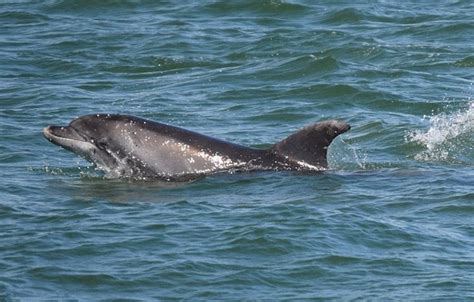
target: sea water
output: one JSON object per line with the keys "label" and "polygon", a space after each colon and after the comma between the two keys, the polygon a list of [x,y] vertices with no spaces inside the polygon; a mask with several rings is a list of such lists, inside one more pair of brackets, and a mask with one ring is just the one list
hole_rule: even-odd
{"label": "sea water", "polygon": [[[87,301],[174,300],[197,301],[394,300],[457,301],[474,299],[474,152],[473,148],[474,10],[473,1],[265,1],[172,1],[5,0],[0,5],[0,301]],[[310,175],[287,172],[223,173],[185,184],[107,178],[81,158],[50,143],[41,136],[43,126],[67,123],[77,116],[94,113],[124,113],[160,121],[247,146],[264,149],[306,125],[326,119],[342,119],[351,124],[352,129],[334,141],[329,150],[330,171]]]}

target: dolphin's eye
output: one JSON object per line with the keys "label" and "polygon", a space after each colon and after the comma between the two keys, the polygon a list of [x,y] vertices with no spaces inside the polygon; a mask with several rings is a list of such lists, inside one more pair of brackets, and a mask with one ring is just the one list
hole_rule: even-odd
{"label": "dolphin's eye", "polygon": [[96,146],[101,150],[105,151],[107,146],[108,145],[104,142],[102,141],[98,141],[100,142],[97,142]]}

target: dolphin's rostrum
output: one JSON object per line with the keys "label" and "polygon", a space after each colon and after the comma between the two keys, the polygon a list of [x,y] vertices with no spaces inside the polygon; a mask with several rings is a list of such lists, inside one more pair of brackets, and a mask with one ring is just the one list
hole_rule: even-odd
{"label": "dolphin's rostrum", "polygon": [[127,177],[144,179],[155,178],[170,180],[184,180],[224,171],[285,170],[318,171],[327,169],[327,148],[334,138],[350,129],[348,124],[342,121],[330,120],[310,125],[291,135],[268,149],[255,149],[227,142],[184,129],[128,115],[100,114],[82,116],[74,120],[67,126],[48,126],[42,132],[48,140],[89,160],[112,177]]}

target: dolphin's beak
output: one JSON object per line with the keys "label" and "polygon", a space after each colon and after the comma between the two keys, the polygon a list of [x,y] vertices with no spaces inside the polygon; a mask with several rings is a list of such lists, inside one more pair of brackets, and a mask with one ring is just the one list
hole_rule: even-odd
{"label": "dolphin's beak", "polygon": [[54,126],[48,126],[43,129],[43,136],[50,141],[52,141],[55,136],[53,133],[53,127],[56,127]]}
{"label": "dolphin's beak", "polygon": [[58,140],[62,137],[56,133],[60,132],[56,130],[59,127],[57,126],[48,126],[43,129],[43,134],[45,138],[54,143],[57,144]]}
{"label": "dolphin's beak", "polygon": [[49,140],[55,144],[55,140],[60,139],[67,139],[81,141],[85,141],[84,137],[79,134],[79,132],[72,127],[70,126],[55,126],[51,125],[43,129],[43,135]]}
{"label": "dolphin's beak", "polygon": [[71,125],[67,126],[55,126],[51,125],[43,129],[43,134],[46,139],[55,144],[78,155],[99,166],[105,168],[118,166],[114,158],[108,155],[108,152],[100,149],[94,144],[94,138],[88,138],[87,133],[81,132]]}
{"label": "dolphin's beak", "polygon": [[85,150],[90,149],[93,145],[89,142],[77,131],[73,127],[69,126],[49,126],[43,129],[43,136],[51,142],[64,148],[77,153],[81,153]]}

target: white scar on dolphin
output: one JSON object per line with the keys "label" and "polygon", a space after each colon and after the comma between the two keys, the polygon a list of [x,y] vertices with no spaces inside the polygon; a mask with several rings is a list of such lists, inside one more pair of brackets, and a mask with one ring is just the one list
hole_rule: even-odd
{"label": "white scar on dolphin", "polygon": [[170,180],[186,180],[224,171],[256,171],[269,170],[322,171],[327,169],[327,150],[332,141],[339,135],[349,130],[350,126],[343,121],[331,120],[324,121],[307,126],[267,149],[256,149],[227,142],[181,128],[128,115],[95,114],[83,116],[73,120],[68,126],[49,126],[43,129],[44,136],[50,141],[85,158],[112,177],[124,177],[144,179],[155,178]]}

